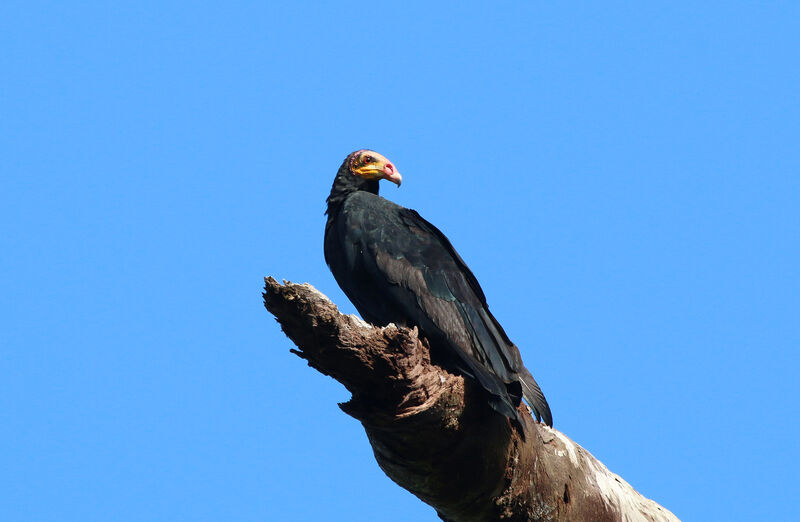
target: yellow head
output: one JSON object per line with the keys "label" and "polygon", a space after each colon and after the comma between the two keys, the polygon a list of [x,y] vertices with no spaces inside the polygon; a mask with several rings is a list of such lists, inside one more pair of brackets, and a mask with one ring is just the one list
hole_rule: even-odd
{"label": "yellow head", "polygon": [[387,158],[380,154],[371,150],[363,149],[353,153],[350,162],[350,171],[355,175],[368,180],[381,179],[386,179],[400,186],[402,181],[402,177],[395,167]]}

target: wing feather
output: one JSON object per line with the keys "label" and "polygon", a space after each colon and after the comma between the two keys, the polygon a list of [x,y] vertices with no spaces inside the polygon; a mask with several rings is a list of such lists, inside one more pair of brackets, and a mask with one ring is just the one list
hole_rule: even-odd
{"label": "wing feather", "polygon": [[484,293],[474,275],[444,235],[415,211],[406,209],[373,195],[372,199],[344,210],[349,213],[343,234],[349,244],[344,247],[345,255],[355,257],[350,261],[353,271],[363,270],[369,281],[359,288],[366,288],[362,295],[352,300],[366,320],[379,323],[400,322],[417,325],[434,345],[445,346],[459,370],[476,379],[493,398],[490,402],[495,409],[512,418],[518,418],[515,408],[524,394],[538,418],[542,416],[548,424],[552,423],[549,408],[538,386],[522,363],[519,352],[489,310]]}

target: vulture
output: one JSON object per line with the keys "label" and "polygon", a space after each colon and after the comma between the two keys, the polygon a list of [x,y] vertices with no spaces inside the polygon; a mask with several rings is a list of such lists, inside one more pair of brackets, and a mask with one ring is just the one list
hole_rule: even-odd
{"label": "vulture", "polygon": [[335,279],[365,321],[381,327],[391,323],[417,328],[429,342],[432,362],[474,380],[485,392],[489,405],[496,411],[523,426],[517,407],[523,396],[538,420],[552,426],[552,416],[547,402],[537,383],[523,364],[518,350],[490,311],[479,282],[443,233],[414,210],[402,207],[378,195],[380,179],[385,179],[400,186],[403,177],[385,156],[363,148],[348,155],[337,172],[327,203],[324,248],[325,259]]}

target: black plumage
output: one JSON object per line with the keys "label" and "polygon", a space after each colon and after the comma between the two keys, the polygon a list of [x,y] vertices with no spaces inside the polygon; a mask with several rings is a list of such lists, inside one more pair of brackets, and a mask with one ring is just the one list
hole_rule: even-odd
{"label": "black plumage", "polygon": [[433,362],[475,379],[487,393],[489,402],[494,409],[521,424],[516,407],[524,396],[538,418],[552,426],[552,417],[548,404],[537,383],[523,364],[518,350],[489,310],[485,296],[477,280],[443,233],[413,210],[402,207],[379,196],[378,187],[380,178],[389,179],[399,184],[400,177],[390,162],[374,151],[360,150],[349,155],[338,171],[328,200],[324,245],[325,258],[337,282],[365,320],[376,325],[396,324],[416,326],[429,341]]}

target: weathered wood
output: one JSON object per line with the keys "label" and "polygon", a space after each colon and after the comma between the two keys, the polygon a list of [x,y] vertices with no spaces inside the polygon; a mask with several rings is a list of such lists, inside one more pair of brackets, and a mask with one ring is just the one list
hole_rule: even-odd
{"label": "weathered wood", "polygon": [[380,468],[394,481],[436,509],[442,519],[455,522],[482,521],[676,521],[674,514],[636,492],[631,486],[563,434],[533,420],[523,404],[526,437],[513,428],[507,418],[490,409],[478,386],[431,363],[427,344],[414,328],[374,327],[351,315],[342,315],[330,300],[308,284],[280,283],[270,277],[265,279],[264,303],[299,350],[292,350],[312,367],[342,383],[352,394],[351,400],[339,406],[363,424]]}

